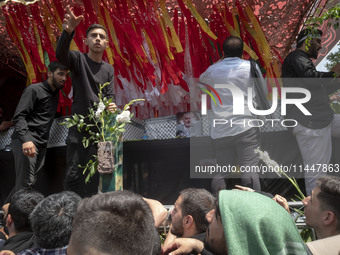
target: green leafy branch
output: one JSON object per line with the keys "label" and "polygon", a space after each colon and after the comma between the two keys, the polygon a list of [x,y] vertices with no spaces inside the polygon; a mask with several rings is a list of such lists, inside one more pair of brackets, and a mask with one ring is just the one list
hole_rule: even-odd
{"label": "green leafy branch", "polygon": [[[99,85],[99,94],[98,92],[99,102],[94,104],[93,108],[89,108],[89,112],[87,116],[84,116],[80,114],[75,114],[65,119],[60,125],[66,125],[68,128],[76,126],[78,131],[88,135],[83,137],[82,142],[83,146],[86,148],[91,144],[96,144],[99,142],[111,141],[116,146],[121,136],[125,131],[125,125],[129,123],[134,114],[129,112],[128,110],[132,104],[138,101],[145,100],[143,99],[134,99],[124,106],[123,110],[116,109],[116,110],[112,112],[107,109],[111,102],[112,104],[112,99],[107,99],[103,94],[103,89],[110,83]],[[88,171],[88,174],[85,180],[86,184],[97,170],[98,164],[98,159],[97,155],[94,155],[85,166],[78,165],[79,167],[84,168],[83,175]]]}
{"label": "green leafy branch", "polygon": [[326,23],[328,27],[332,27],[335,29],[339,28],[340,10],[340,3],[337,3],[331,8],[326,11],[321,15],[312,17],[307,20],[306,21],[304,25],[307,27],[306,29],[310,30],[309,34],[306,40],[306,51],[310,45],[311,41],[313,37],[314,36],[318,34],[317,30],[322,26],[324,22],[328,22]]}

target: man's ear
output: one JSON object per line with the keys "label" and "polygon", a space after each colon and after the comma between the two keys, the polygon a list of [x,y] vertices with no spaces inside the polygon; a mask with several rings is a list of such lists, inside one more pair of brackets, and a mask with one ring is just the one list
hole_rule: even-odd
{"label": "man's ear", "polygon": [[190,215],[186,215],[184,218],[184,223],[183,221],[184,225],[184,228],[188,229],[189,228],[194,224],[194,221],[192,216]]}
{"label": "man's ear", "polygon": [[335,214],[333,213],[335,212],[329,211],[324,211],[324,214],[322,218],[324,225],[329,225],[336,221],[336,219],[337,219]]}
{"label": "man's ear", "polygon": [[11,214],[8,214],[6,218],[6,220],[5,224],[8,225],[12,224],[13,222],[13,218],[12,220]]}
{"label": "man's ear", "polygon": [[86,38],[84,38],[84,44],[87,45],[88,45],[88,39]]}
{"label": "man's ear", "polygon": [[48,78],[52,77],[52,73],[53,72],[49,71],[47,73]]}

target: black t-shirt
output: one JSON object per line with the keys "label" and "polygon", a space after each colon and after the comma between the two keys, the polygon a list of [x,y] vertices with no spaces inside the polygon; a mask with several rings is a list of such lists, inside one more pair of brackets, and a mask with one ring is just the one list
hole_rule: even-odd
{"label": "black t-shirt", "polygon": [[73,93],[73,100],[71,113],[83,114],[84,116],[88,114],[88,109],[92,107],[94,102],[99,102],[98,94],[99,92],[99,84],[103,85],[108,82],[110,83],[103,90],[103,95],[108,99],[112,98],[115,99],[114,90],[114,68],[108,63],[104,61],[98,62],[92,61],[87,54],[76,51],[69,50],[72,39],[74,35],[74,31],[71,36],[67,34],[67,32],[63,31],[57,45],[56,56],[59,61],[70,68],[72,81]]}

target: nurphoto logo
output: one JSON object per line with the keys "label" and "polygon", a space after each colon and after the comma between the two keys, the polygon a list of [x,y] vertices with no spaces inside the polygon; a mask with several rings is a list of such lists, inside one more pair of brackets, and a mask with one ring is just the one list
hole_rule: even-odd
{"label": "nurphoto logo", "polygon": [[[285,116],[287,112],[287,105],[294,105],[305,115],[311,115],[311,113],[302,105],[311,99],[311,94],[309,90],[303,88],[291,87],[285,87],[281,88],[281,101],[278,100],[278,89],[274,87],[272,90],[272,104],[270,109],[264,110],[256,109],[253,104],[253,89],[248,87],[247,106],[245,103],[245,97],[243,91],[233,84],[216,84],[214,88],[207,84],[199,83],[210,89],[218,98],[221,106],[223,106],[220,96],[217,91],[219,89],[228,89],[231,93],[233,100],[232,106],[233,110],[232,115],[245,115],[245,104],[252,114],[260,116],[268,116],[276,111],[279,101],[281,104],[281,115]],[[286,119],[282,120],[278,119],[267,119],[266,117],[265,121],[259,119],[247,121],[250,123],[243,122],[233,123],[229,123],[231,125],[241,124],[253,127],[260,127],[264,125],[264,122],[270,122],[273,127],[274,122],[281,122],[281,125],[285,127],[295,127],[297,124],[296,120],[292,119]],[[209,95],[217,107],[217,103],[212,93],[207,90],[208,89],[198,87],[206,93],[206,94],[201,94],[201,115],[207,115],[207,95]],[[213,126],[227,124],[229,120],[223,119],[213,119]],[[288,93],[301,94],[305,97],[293,98],[286,98]]]}

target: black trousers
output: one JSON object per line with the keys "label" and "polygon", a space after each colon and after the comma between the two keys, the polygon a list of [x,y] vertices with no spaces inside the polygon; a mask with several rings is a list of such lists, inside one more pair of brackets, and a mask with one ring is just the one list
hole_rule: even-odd
{"label": "black trousers", "polygon": [[36,150],[37,152],[36,156],[32,158],[28,157],[23,154],[22,146],[22,142],[17,138],[13,138],[11,144],[11,146],[14,157],[15,171],[16,177],[15,181],[15,185],[6,199],[5,203],[9,202],[10,199],[16,191],[24,188],[31,189],[36,182],[37,178],[37,173],[44,167],[46,152],[46,146],[36,146]]}
{"label": "black trousers", "polygon": [[85,149],[82,143],[82,139],[86,135],[73,128],[70,128],[68,136],[66,142],[67,146],[66,157],[66,174],[64,182],[64,189],[67,190],[73,191],[82,197],[88,197],[98,193],[99,177],[98,171],[92,176],[87,184],[85,182],[88,172],[83,173],[85,169],[78,166],[85,166],[93,156],[97,154],[97,149],[96,145],[90,145]]}

